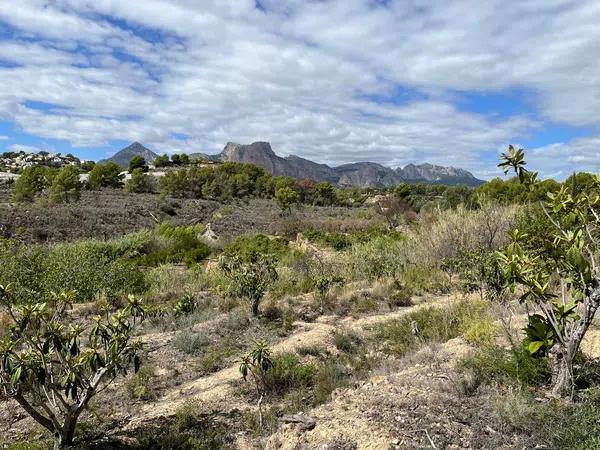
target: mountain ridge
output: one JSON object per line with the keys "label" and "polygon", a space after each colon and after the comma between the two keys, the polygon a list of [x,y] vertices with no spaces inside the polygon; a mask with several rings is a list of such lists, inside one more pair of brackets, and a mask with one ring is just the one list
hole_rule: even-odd
{"label": "mountain ridge", "polygon": [[[221,162],[229,161],[256,164],[263,167],[275,176],[289,176],[299,179],[311,179],[318,182],[325,181],[341,186],[372,187],[389,187],[403,182],[412,183],[447,184],[451,185],[462,184],[470,186],[477,186],[485,182],[476,178],[469,172],[463,169],[450,166],[440,166],[427,163],[421,164],[410,164],[394,169],[375,162],[359,162],[349,163],[334,167],[294,155],[282,157],[274,152],[269,142],[259,141],[245,145],[232,142],[228,142],[219,154],[189,153],[190,158],[203,159]],[[130,159],[137,154],[144,157],[148,163],[158,155],[137,142],[135,142],[102,162],[114,161],[126,168]]]}

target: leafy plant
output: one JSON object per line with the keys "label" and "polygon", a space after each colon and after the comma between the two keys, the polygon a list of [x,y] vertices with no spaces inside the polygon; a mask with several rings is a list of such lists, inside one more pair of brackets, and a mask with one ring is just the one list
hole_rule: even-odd
{"label": "leafy plant", "polygon": [[250,262],[244,262],[240,257],[222,257],[220,261],[220,267],[223,272],[230,282],[229,291],[229,295],[245,299],[249,302],[252,315],[257,318],[259,311],[259,305],[267,289],[278,278],[274,262],[267,256],[261,256]]}
{"label": "leafy plant", "polygon": [[[536,249],[524,244],[528,239],[528,235],[517,229],[512,232],[512,242],[498,256],[504,267],[512,289],[520,285],[524,291],[520,301],[533,303],[541,312],[540,316],[533,319],[528,328],[529,349],[534,352],[551,352],[554,366],[553,392],[559,396],[569,392],[574,388],[573,363],[583,339],[600,305],[600,273],[598,256],[599,252],[598,238],[600,230],[600,196],[597,190],[582,191],[578,193],[570,187],[563,185],[557,192],[548,194],[548,198],[541,205],[546,216],[553,226],[545,236],[537,237],[544,242]],[[534,189],[538,182],[537,173],[527,170],[524,151],[511,145],[499,165],[507,172],[514,171],[521,183],[529,189]],[[600,176],[596,175],[592,180],[596,189],[600,188]]]}
{"label": "leafy plant", "polygon": [[32,418],[56,437],[57,446],[64,447],[72,444],[77,422],[81,414],[88,406],[91,399],[119,375],[125,375],[131,364],[137,373],[141,361],[138,354],[142,343],[132,341],[132,331],[135,324],[144,318],[144,310],[136,297],[130,297],[126,308],[118,311],[109,317],[97,317],[93,326],[87,331],[73,320],[70,311],[73,293],[58,293],[50,302],[34,303],[18,307],[14,305],[10,287],[0,286],[0,303],[8,312],[12,321],[11,333],[5,336],[0,343],[0,387],[4,395],[15,399]]}

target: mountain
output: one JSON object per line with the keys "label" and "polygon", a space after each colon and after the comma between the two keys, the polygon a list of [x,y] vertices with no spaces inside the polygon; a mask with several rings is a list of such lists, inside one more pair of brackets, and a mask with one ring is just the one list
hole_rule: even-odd
{"label": "mountain", "polygon": [[410,164],[403,168],[393,169],[371,162],[362,162],[347,164],[335,167],[317,163],[294,155],[283,157],[276,155],[268,142],[257,142],[247,145],[243,145],[229,142],[221,153],[216,155],[198,155],[213,160],[252,163],[262,166],[274,175],[279,176],[290,176],[300,179],[306,178],[318,181],[325,181],[342,186],[375,187],[385,187],[395,185],[403,182],[418,183],[477,186],[484,183],[469,172],[459,168],[439,166],[426,163],[419,165]]}
{"label": "mountain", "polygon": [[151,164],[152,162],[158,155],[144,146],[138,142],[135,142],[130,145],[115,153],[112,157],[98,162],[104,164],[108,162],[115,162],[124,168],[127,168],[131,159],[135,156],[142,156],[148,164]]}
{"label": "mountain", "polygon": [[[263,167],[275,176],[289,176],[299,179],[311,179],[317,181],[325,181],[342,186],[373,187],[384,187],[396,185],[402,182],[455,185],[460,184],[471,186],[477,186],[484,183],[464,169],[426,164],[416,165],[410,164],[402,168],[393,169],[373,162],[359,162],[333,167],[296,156],[292,155],[285,157],[278,156],[272,149],[268,142],[256,142],[246,145],[228,142],[221,153],[210,155],[202,153],[189,153],[190,159],[204,159],[223,162],[230,161],[256,164]],[[141,155],[149,164],[158,155],[137,142],[135,142],[103,162],[114,161],[126,169],[132,156]]]}

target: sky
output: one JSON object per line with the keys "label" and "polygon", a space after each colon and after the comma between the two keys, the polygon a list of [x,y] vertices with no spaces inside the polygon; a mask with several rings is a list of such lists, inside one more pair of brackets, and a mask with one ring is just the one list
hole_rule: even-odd
{"label": "sky", "polygon": [[84,159],[102,159],[136,140],[158,153],[191,152],[218,153],[228,141],[243,143],[268,140],[278,155],[294,154],[331,165],[370,160],[393,167],[425,162],[462,167],[485,179],[500,175],[497,158],[511,143],[525,148],[529,166],[545,177],[563,179],[574,171],[600,171],[600,0],[523,0],[155,0],[133,1],[111,0],[0,0],[0,150],[48,150],[74,154]]}

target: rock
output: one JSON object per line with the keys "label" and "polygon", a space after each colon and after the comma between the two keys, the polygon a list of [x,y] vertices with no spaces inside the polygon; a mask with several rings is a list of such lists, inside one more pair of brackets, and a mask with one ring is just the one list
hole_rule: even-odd
{"label": "rock", "polygon": [[308,431],[314,429],[316,425],[316,419],[306,415],[302,414],[297,414],[293,415],[284,415],[278,420],[282,423],[288,423],[299,424],[301,431]]}

